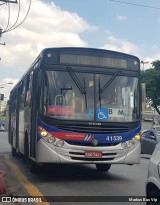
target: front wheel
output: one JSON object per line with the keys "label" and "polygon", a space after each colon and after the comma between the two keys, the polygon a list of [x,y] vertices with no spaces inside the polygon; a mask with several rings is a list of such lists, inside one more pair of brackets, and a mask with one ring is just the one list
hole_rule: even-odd
{"label": "front wheel", "polygon": [[31,173],[39,173],[41,168],[40,166],[30,159],[28,159],[28,167]]}
{"label": "front wheel", "polygon": [[16,150],[13,146],[12,144],[11,151],[13,157],[18,157],[19,156],[19,152],[18,154]]}
{"label": "front wheel", "polygon": [[24,154],[25,160],[27,164],[29,171],[33,173],[38,173],[40,168],[38,164],[37,164],[32,160],[30,159],[29,154],[29,148],[28,137],[25,137],[24,150]]}
{"label": "front wheel", "polygon": [[110,169],[111,165],[112,164],[96,164],[97,171],[108,171]]}

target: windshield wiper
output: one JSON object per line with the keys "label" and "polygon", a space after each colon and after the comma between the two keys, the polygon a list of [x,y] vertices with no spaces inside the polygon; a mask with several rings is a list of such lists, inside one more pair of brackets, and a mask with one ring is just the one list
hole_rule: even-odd
{"label": "windshield wiper", "polygon": [[[101,95],[104,91],[111,83],[115,78],[121,71],[117,71],[108,81],[109,82],[105,82],[107,83],[101,88],[99,88],[99,92]],[[99,80],[100,82],[100,79]]]}
{"label": "windshield wiper", "polygon": [[108,81],[109,82],[105,82],[107,83],[101,88],[100,82],[100,78],[99,77],[98,89],[99,98],[100,106],[101,109],[101,95],[104,91],[111,83],[115,78],[121,71],[117,71]]}
{"label": "windshield wiper", "polygon": [[101,107],[101,91],[100,78],[99,79],[98,88],[99,99],[100,105],[100,109]]}
{"label": "windshield wiper", "polygon": [[77,87],[81,93],[82,94],[86,95],[85,96],[85,101],[86,107],[87,109],[87,102],[86,89],[85,82],[83,78],[84,87],[81,82],[74,71],[73,71],[71,67],[67,67],[68,72],[72,79],[75,83]]}

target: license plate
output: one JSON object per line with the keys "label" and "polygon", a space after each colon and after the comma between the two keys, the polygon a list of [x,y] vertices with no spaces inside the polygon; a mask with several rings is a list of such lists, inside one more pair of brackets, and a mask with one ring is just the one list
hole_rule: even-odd
{"label": "license plate", "polygon": [[100,151],[85,151],[85,157],[88,158],[102,158],[102,152]]}

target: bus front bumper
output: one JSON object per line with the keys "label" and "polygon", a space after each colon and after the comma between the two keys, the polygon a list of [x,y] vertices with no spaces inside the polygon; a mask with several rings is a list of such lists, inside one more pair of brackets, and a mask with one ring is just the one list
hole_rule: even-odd
{"label": "bus front bumper", "polygon": [[[121,143],[117,145],[113,146],[99,147],[83,146],[69,145],[66,141],[63,147],[58,147],[45,141],[41,139],[38,143],[37,146],[36,153],[36,157],[35,161],[38,163],[67,163],[88,164],[92,163],[96,164],[98,163],[119,164],[136,164],[140,163],[140,159],[141,147],[140,142],[135,142],[135,144],[125,148],[122,147]],[[99,158],[86,158],[84,153],[89,151],[90,152],[101,152],[103,157]]]}

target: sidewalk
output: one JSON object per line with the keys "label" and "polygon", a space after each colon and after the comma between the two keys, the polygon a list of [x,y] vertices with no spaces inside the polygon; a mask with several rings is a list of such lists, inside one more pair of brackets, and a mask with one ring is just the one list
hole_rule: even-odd
{"label": "sidewalk", "polygon": [[7,193],[7,189],[4,181],[4,178],[6,174],[3,170],[0,169],[0,196],[3,195],[5,195]]}
{"label": "sidewalk", "polygon": [[[11,177],[10,171],[6,164],[5,164],[3,155],[0,155],[0,198],[3,197],[10,197],[15,196],[19,193],[13,188],[14,186],[14,181],[12,178],[13,183],[13,187],[8,185],[10,183],[8,183],[11,179],[12,175]],[[15,205],[18,203],[8,202],[0,202],[0,205]]]}

